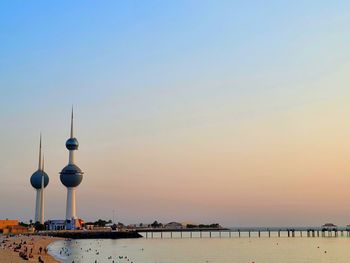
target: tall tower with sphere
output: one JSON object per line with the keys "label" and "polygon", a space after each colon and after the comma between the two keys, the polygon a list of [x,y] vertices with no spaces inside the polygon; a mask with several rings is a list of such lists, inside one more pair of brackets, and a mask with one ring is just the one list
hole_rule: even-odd
{"label": "tall tower with sphere", "polygon": [[72,107],[71,118],[71,123],[70,138],[66,142],[66,147],[69,151],[69,160],[68,165],[64,167],[60,173],[60,179],[62,183],[67,189],[67,193],[66,216],[66,229],[75,229],[77,225],[76,224],[77,220],[76,209],[76,189],[80,184],[83,178],[83,173],[81,169],[75,164],[75,160],[74,155],[75,151],[78,150],[79,145],[78,140],[74,137],[73,130],[73,109]]}
{"label": "tall tower with sphere", "polygon": [[42,149],[42,140],[41,135],[40,133],[39,152],[39,157],[38,170],[33,173],[30,179],[30,182],[32,186],[36,191],[35,215],[35,222],[38,222],[42,224],[44,223],[44,190],[47,186],[49,182],[49,178],[48,176],[44,171],[44,165],[42,159],[41,153]]}

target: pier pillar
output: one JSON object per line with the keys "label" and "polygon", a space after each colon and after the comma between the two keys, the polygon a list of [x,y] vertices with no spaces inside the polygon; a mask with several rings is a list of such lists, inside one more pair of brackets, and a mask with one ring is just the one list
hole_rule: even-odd
{"label": "pier pillar", "polygon": [[288,237],[290,237],[290,232],[291,231],[287,230],[288,234]]}
{"label": "pier pillar", "polygon": [[261,233],[260,234],[260,229],[258,232],[258,237],[260,237]]}
{"label": "pier pillar", "polygon": [[317,237],[319,237],[319,230],[317,230]]}
{"label": "pier pillar", "polygon": [[183,238],[183,233],[184,232],[180,231],[180,237]]}
{"label": "pier pillar", "polygon": [[200,229],[200,238],[202,238],[202,231]]}
{"label": "pier pillar", "polygon": [[278,237],[280,237],[280,230],[278,230]]}
{"label": "pier pillar", "polygon": [[171,232],[171,239],[173,236],[173,232]]}
{"label": "pier pillar", "polygon": [[249,229],[248,233],[249,237],[251,237],[251,233]]}
{"label": "pier pillar", "polygon": [[229,236],[231,239],[231,229],[229,232]]}
{"label": "pier pillar", "polygon": [[302,237],[302,231],[300,231],[300,237]]}
{"label": "pier pillar", "polygon": [[270,238],[271,236],[271,231],[269,229],[268,234]]}
{"label": "pier pillar", "polygon": [[163,238],[163,232],[161,230],[161,238]]}
{"label": "pier pillar", "polygon": [[153,232],[151,232],[151,236],[153,239]]}
{"label": "pier pillar", "polygon": [[190,238],[192,238],[192,230],[190,233]]}
{"label": "pier pillar", "polygon": [[212,235],[211,230],[209,233],[209,236],[211,239]]}
{"label": "pier pillar", "polygon": [[239,229],[238,231],[239,237],[241,237],[241,233]]}
{"label": "pier pillar", "polygon": [[219,231],[219,236],[221,239],[221,231]]}

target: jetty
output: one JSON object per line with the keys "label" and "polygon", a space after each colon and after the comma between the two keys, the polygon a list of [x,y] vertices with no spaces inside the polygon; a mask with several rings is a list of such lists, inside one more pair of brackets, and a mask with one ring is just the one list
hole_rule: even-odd
{"label": "jetty", "polygon": [[82,230],[66,231],[62,230],[64,231],[44,231],[38,234],[42,235],[46,235],[54,237],[58,237],[72,239],[124,239],[135,238],[139,238],[143,237],[138,232],[134,231],[90,231]]}

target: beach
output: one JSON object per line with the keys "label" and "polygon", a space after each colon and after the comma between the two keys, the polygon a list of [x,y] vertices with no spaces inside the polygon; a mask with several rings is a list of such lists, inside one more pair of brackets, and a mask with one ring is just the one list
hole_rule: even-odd
{"label": "beach", "polygon": [[[50,263],[59,262],[52,257],[49,253],[45,253],[45,248],[47,248],[49,244],[55,241],[60,240],[60,238],[51,237],[45,236],[41,236],[31,235],[27,236],[21,235],[16,236],[12,237],[1,236],[0,259],[0,263],[10,263],[25,262],[20,256],[20,252],[25,252],[26,249],[28,255],[32,249],[32,258],[29,258],[28,262],[38,262],[39,255],[44,263]],[[14,252],[15,248],[20,246],[21,247]],[[40,247],[42,248],[42,253],[39,252]]]}

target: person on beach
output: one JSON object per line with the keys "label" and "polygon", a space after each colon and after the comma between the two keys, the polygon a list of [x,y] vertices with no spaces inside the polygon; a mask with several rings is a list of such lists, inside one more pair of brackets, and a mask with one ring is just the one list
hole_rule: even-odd
{"label": "person on beach", "polygon": [[42,256],[39,256],[38,261],[40,263],[44,263],[44,262],[41,257]]}

